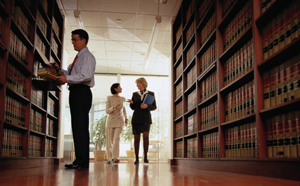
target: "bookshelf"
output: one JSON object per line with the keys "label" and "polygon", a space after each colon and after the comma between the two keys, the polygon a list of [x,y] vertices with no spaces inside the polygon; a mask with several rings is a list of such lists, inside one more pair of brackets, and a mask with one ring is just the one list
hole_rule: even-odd
{"label": "bookshelf", "polygon": [[57,162],[57,151],[58,131],[59,95],[60,87],[52,81],[43,79],[37,77],[37,69],[47,65],[51,61],[56,61],[60,66],[62,62],[62,56],[64,25],[64,19],[55,0],[1,0],[0,5],[0,20],[1,24],[0,31],[1,36],[0,43],[0,103],[3,107],[0,107],[0,143],[2,144],[0,162],[2,169],[26,168],[39,166],[52,165]]}
{"label": "bookshelf", "polygon": [[299,1],[294,1],[275,0],[271,1],[257,0],[191,0],[183,1],[172,27],[172,55],[173,107],[173,165],[209,170],[231,172],[298,180],[298,168],[300,164],[300,112],[298,107],[300,96],[299,82],[300,78],[300,54],[298,49],[300,44],[299,14],[300,6]]}

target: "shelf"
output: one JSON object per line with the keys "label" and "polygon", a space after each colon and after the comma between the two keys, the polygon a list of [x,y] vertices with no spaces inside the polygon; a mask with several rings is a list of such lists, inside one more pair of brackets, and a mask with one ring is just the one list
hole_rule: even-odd
{"label": "shelf", "polygon": [[61,91],[61,88],[51,79],[34,79],[31,81],[41,89],[41,90],[46,91]]}
{"label": "shelf", "polygon": [[259,158],[259,161],[263,161],[278,162],[282,162],[280,161],[284,162],[288,161],[289,162],[299,162],[300,160],[300,158]]}
{"label": "shelf", "polygon": [[220,30],[224,30],[227,25],[231,22],[240,9],[244,6],[247,1],[243,0],[236,0],[236,1],[233,5],[223,17],[222,21],[221,22],[218,27]]}
{"label": "shelf", "polygon": [[4,46],[2,42],[0,42],[0,53],[3,53],[7,51],[6,47]]}
{"label": "shelf", "polygon": [[175,80],[174,85],[175,86],[177,86],[182,79],[182,75],[181,75]]}
{"label": "shelf", "polygon": [[32,74],[31,73],[28,68],[28,65],[23,61],[19,58],[13,54],[9,51],[9,62],[13,64],[13,65],[17,67],[18,70],[22,71],[22,75],[23,74],[27,77],[28,77]]}
{"label": "shelf", "polygon": [[189,116],[196,113],[196,110],[197,106],[194,107],[188,111],[184,113],[184,116],[188,117]]}
{"label": "shelf", "polygon": [[182,32],[179,36],[179,37],[174,46],[173,49],[174,50],[179,46],[179,42],[180,44],[182,40]]}
{"label": "shelf", "polygon": [[49,116],[53,119],[57,120],[59,119],[55,116],[49,113],[48,112],[48,116]]}
{"label": "shelf", "polygon": [[256,21],[255,20],[257,26],[261,28],[261,27],[265,26],[265,23],[269,22],[283,10],[289,3],[288,4],[286,0],[277,0],[273,2],[268,9],[257,18]]}
{"label": "shelf", "polygon": [[252,26],[250,26],[234,43],[232,43],[230,47],[224,52],[223,53],[220,57],[221,58],[219,58],[221,62],[223,62],[225,61],[231,56],[244,45],[248,41],[252,38]]}
{"label": "shelf", "polygon": [[284,113],[298,109],[299,109],[300,99],[300,98],[296,98],[296,99],[283,103],[282,103],[278,105],[273,106],[269,108],[260,110],[260,115],[266,117],[274,116],[275,115]]}
{"label": "shelf", "polygon": [[43,41],[44,44],[47,43],[45,44],[50,45],[49,41],[48,40],[46,35],[44,34],[38,24],[37,27],[37,33]]}
{"label": "shelf", "polygon": [[219,94],[216,93],[210,96],[210,97],[198,104],[198,107],[204,107],[210,104],[211,103],[215,102],[216,100],[217,102],[217,95]]}
{"label": "shelf", "polygon": [[[190,15],[188,19],[188,20],[185,21],[185,26],[183,28],[183,32],[185,32],[188,28],[190,26],[191,22],[193,22],[195,18],[194,11],[195,13],[195,8],[192,8],[191,14]],[[185,14],[184,17],[185,19]]]}
{"label": "shelf", "polygon": [[225,161],[256,161],[259,159],[257,158],[220,158],[220,160]]}
{"label": "shelf", "polygon": [[39,112],[46,113],[47,111],[43,108],[42,108],[34,103],[32,101],[31,104],[34,108],[34,110],[38,110]]}
{"label": "shelf", "polygon": [[49,135],[46,135],[47,138],[50,138],[54,140],[57,140],[57,137]]}
{"label": "shelf", "polygon": [[198,81],[202,81],[204,79],[209,75],[215,70],[216,70],[217,61],[216,61],[212,63],[205,71],[201,73],[199,77],[197,79]]}
{"label": "shelf", "polygon": [[240,77],[229,84],[221,89],[220,92],[221,93],[225,95],[228,93],[233,91],[236,90],[237,87],[240,87],[246,83],[254,79],[254,70],[252,67],[252,69],[244,74],[245,75],[240,76]]}
{"label": "shelf", "polygon": [[196,90],[196,79],[194,82],[193,81],[189,87],[187,87],[187,88],[184,92],[185,96],[186,95],[190,93],[195,90]]}
{"label": "shelf", "polygon": [[186,67],[183,71],[183,72],[187,74],[188,72],[189,71],[196,65],[195,60],[196,56],[195,56],[190,60],[190,64],[189,62]]}
{"label": "shelf", "polygon": [[[202,27],[203,28],[207,21],[208,21],[212,14],[215,9],[215,0],[212,1],[208,8],[208,9],[201,20],[199,20],[199,23],[196,28],[197,28],[197,29]],[[196,7],[198,8],[198,12],[197,10],[198,13],[200,7]]]}
{"label": "shelf", "polygon": [[216,37],[216,29],[215,29],[205,42],[204,42],[202,46],[200,46],[200,48],[197,53],[198,55],[201,54],[208,49],[211,44],[213,43],[213,38],[215,41]]}
{"label": "shelf", "polygon": [[200,129],[198,133],[204,134],[209,133],[211,133],[215,131],[218,131],[218,126],[220,125],[218,125],[205,129]]}
{"label": "shelf", "polygon": [[182,62],[182,51],[180,55],[180,56],[176,61],[174,64],[174,66],[177,66],[177,63],[178,65],[181,60]]}
{"label": "shelf", "polygon": [[182,94],[176,98],[174,102],[175,103],[176,103],[181,99],[182,99],[183,94]]}
{"label": "shelf", "polygon": [[174,122],[176,122],[180,120],[182,120],[182,114],[181,116],[176,118],[175,120],[174,118]]}
{"label": "shelf", "polygon": [[178,137],[174,139],[174,141],[178,141],[183,140],[183,136],[179,137]]}
{"label": "shelf", "polygon": [[259,64],[257,65],[260,70],[264,71],[270,69],[270,66],[273,67],[283,62],[287,59],[287,56],[293,56],[293,54],[299,53],[300,43],[300,37],[298,37],[298,38],[294,40],[289,44],[275,53],[267,59],[263,61]]}
{"label": "shelf", "polygon": [[194,42],[195,44],[195,30],[194,32],[190,37],[185,46],[183,50],[184,52],[188,52],[187,51],[191,46]]}
{"label": "shelf", "polygon": [[0,5],[0,16],[4,17],[5,18],[9,16],[9,14],[7,12],[5,7],[2,6],[4,5]]}
{"label": "shelf", "polygon": [[51,24],[52,22],[49,17],[46,13],[43,7],[41,5],[39,1],[38,5],[38,9],[39,11],[42,15],[46,22]]}
{"label": "shelf", "polygon": [[9,88],[10,87],[6,87],[6,94],[9,95],[9,96],[14,98],[23,104],[24,104],[24,105],[29,103],[30,102],[29,99],[18,93],[17,93]]}
{"label": "shelf", "polygon": [[49,65],[50,63],[48,59],[47,59],[45,55],[39,48],[35,48],[35,54],[37,54],[40,60],[41,59],[44,63],[45,65]]}
{"label": "shelf", "polygon": [[[31,23],[35,21],[34,17],[31,12],[31,11],[28,7],[24,1],[25,0],[18,0],[16,1],[15,2],[15,6],[19,6],[17,5],[21,6],[21,9],[24,14],[29,21]],[[24,11],[25,9],[25,13]]]}
{"label": "shelf", "polygon": [[60,39],[54,31],[52,27],[52,34],[54,35],[54,39],[58,42],[59,45],[62,45],[62,43]]}
{"label": "shelf", "polygon": [[4,121],[3,124],[4,122],[4,127],[8,129],[17,130],[21,130],[19,131],[26,132],[28,129],[27,128],[19,125],[17,125],[10,123]]}
{"label": "shelf", "polygon": [[51,92],[49,92],[49,96],[58,101],[59,99],[56,95]]}
{"label": "shelf", "polygon": [[15,33],[18,37],[23,43],[27,48],[29,50],[33,48],[33,45],[27,37],[19,28],[14,21],[15,20],[11,20],[11,28]]}
{"label": "shelf", "polygon": [[199,132],[195,132],[190,134],[184,135],[184,138],[190,138],[197,137],[197,133]]}
{"label": "shelf", "polygon": [[[61,61],[55,53],[52,47],[50,47],[51,49],[51,56],[54,58],[55,62],[59,63],[60,65]],[[51,60],[50,62],[52,62]]]}
{"label": "shelf", "polygon": [[255,113],[254,113],[241,117],[240,118],[229,121],[222,123],[221,122],[221,126],[227,126],[225,127],[229,126],[234,125],[244,124],[246,123],[244,122],[249,123],[249,120],[255,121]]}
{"label": "shelf", "polygon": [[44,133],[33,130],[30,130],[30,133],[36,135],[41,136],[45,136],[45,134]]}

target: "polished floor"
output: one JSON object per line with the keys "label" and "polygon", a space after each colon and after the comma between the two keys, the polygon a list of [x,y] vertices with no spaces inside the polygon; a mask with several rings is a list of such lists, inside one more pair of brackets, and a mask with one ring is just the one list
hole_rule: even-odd
{"label": "polished floor", "polygon": [[203,171],[194,169],[180,168],[166,164],[162,164],[154,163],[134,165],[133,163],[121,162],[122,163],[108,165],[104,163],[94,162],[90,162],[90,168],[81,170],[65,169],[63,165],[45,168],[37,168],[6,171],[0,171],[0,185],[3,186],[80,186],[145,186],[224,186],[300,186],[300,182],[295,181],[264,177],[238,174],[209,171]]}

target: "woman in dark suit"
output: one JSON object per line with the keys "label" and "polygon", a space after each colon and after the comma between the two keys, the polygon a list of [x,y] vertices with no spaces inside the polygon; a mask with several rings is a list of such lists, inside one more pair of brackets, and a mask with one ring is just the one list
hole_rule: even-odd
{"label": "woman in dark suit", "polygon": [[156,109],[156,103],[155,99],[151,106],[144,103],[143,103],[146,94],[150,94],[150,95],[154,96],[154,92],[149,91],[146,89],[148,85],[146,79],[142,77],[143,78],[139,78],[135,81],[139,90],[139,91],[133,93],[132,98],[127,100],[130,104],[131,109],[134,110],[131,122],[132,124],[132,129],[134,137],[134,142],[136,161],[135,160],[134,164],[138,164],[139,162],[139,156],[138,158],[139,150],[140,138],[140,134],[143,133],[143,137],[144,157],[144,163],[148,163],[147,155],[148,151],[149,143],[149,137],[150,125],[152,124],[152,120],[150,111],[152,111]]}

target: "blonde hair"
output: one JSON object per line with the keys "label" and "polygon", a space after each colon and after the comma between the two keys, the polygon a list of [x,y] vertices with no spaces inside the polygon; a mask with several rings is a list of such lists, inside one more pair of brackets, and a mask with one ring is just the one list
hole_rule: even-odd
{"label": "blonde hair", "polygon": [[139,82],[143,84],[145,89],[146,87],[147,89],[148,84],[145,78],[141,77],[141,78],[136,79],[135,83],[138,83]]}

